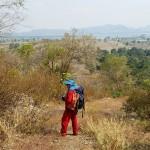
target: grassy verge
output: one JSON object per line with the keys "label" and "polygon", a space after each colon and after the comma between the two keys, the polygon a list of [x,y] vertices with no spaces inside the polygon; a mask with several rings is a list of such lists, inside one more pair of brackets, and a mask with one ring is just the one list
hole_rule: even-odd
{"label": "grassy verge", "polygon": [[91,118],[89,118],[87,124],[87,132],[93,135],[95,138],[98,144],[98,147],[103,150],[123,150],[128,148],[134,141],[133,139],[132,141],[127,138],[128,135],[129,137],[129,134],[133,134],[132,128],[127,125],[124,121],[119,121],[115,119],[109,119],[103,118],[95,120]]}

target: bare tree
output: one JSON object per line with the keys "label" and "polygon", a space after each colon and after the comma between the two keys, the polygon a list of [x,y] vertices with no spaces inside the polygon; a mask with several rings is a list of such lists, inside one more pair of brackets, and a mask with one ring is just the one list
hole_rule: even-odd
{"label": "bare tree", "polygon": [[74,29],[69,33],[65,33],[64,37],[62,41],[62,46],[65,50],[63,56],[61,60],[61,73],[66,72],[69,70],[70,64],[71,64],[73,60],[76,60],[80,62],[78,63],[82,63],[86,65],[90,71],[93,71],[96,65],[96,39],[93,37],[89,35],[86,35],[82,36],[79,34],[78,34],[76,29]]}
{"label": "bare tree", "polygon": [[11,32],[16,24],[18,24],[21,18],[20,14],[19,12],[22,7],[23,9],[24,0],[0,0],[0,36],[2,36],[7,33]]}
{"label": "bare tree", "polygon": [[77,30],[75,29],[71,29],[73,30],[69,33],[65,33],[64,36],[63,40],[62,41],[62,47],[65,49],[64,54],[61,60],[61,71],[60,71],[61,73],[66,72],[69,70],[70,65],[72,61],[75,57],[77,51],[78,49],[79,43],[76,33],[77,35]]}

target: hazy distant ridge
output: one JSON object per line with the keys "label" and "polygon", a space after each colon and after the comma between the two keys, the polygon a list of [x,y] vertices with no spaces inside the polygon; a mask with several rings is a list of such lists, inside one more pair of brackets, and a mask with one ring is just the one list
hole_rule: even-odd
{"label": "hazy distant ridge", "polygon": [[[120,37],[130,37],[143,35],[150,36],[150,26],[143,27],[139,28],[132,28],[121,25],[103,25],[105,26],[100,26],[92,27],[82,28],[78,29],[79,33],[82,34],[91,34],[97,37],[104,37],[108,36],[113,37],[119,36]],[[32,30],[28,32],[18,33],[13,34],[16,36],[63,36],[64,33],[69,31],[70,30],[60,29],[39,29],[35,30]]]}

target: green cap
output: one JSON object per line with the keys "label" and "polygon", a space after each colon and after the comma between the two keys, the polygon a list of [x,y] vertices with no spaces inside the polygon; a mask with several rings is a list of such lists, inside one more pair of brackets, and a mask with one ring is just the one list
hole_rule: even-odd
{"label": "green cap", "polygon": [[73,77],[71,73],[62,73],[61,83],[62,82],[65,80],[69,80],[73,79]]}

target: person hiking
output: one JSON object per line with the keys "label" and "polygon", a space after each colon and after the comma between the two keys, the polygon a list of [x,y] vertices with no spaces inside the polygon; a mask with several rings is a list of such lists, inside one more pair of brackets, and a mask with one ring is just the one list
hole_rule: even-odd
{"label": "person hiking", "polygon": [[66,80],[62,83],[67,86],[67,92],[65,97],[63,97],[63,99],[65,102],[65,110],[62,117],[61,124],[61,134],[62,136],[66,136],[67,134],[67,128],[70,120],[71,118],[72,123],[73,135],[78,135],[79,126],[78,122],[77,113],[76,104],[79,97],[79,94],[76,93],[75,89],[78,89],[79,87],[75,82],[74,80]]}

